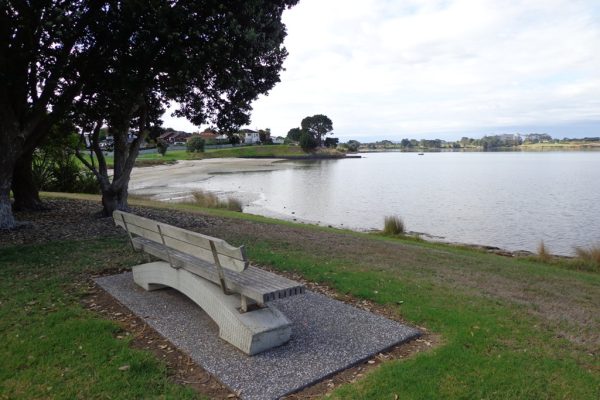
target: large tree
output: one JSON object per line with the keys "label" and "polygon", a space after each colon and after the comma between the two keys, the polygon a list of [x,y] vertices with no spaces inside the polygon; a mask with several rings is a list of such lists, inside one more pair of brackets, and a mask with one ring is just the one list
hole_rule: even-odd
{"label": "large tree", "polygon": [[302,131],[301,129],[296,127],[297,128],[293,128],[288,131],[287,138],[290,140],[297,142],[299,141],[302,133]]}
{"label": "large tree", "polygon": [[101,20],[106,10],[106,3],[102,1],[70,0],[41,0],[33,2],[2,0],[0,4],[0,230],[16,226],[9,197],[16,165],[24,174],[24,180],[13,187],[18,195],[28,183],[32,153],[39,142],[49,131],[54,122],[61,118],[80,91],[85,71],[97,54],[98,48],[90,28]]}
{"label": "large tree", "polygon": [[127,189],[130,173],[141,143],[150,129],[157,125],[165,104],[173,99],[182,106],[175,114],[187,117],[197,124],[210,120],[225,130],[248,122],[251,102],[261,93],[265,93],[276,83],[286,51],[281,45],[286,32],[280,18],[284,9],[298,0],[249,1],[137,0],[70,0],[0,1],[0,228],[15,227],[9,196],[11,186],[20,194],[29,185],[25,177],[12,184],[16,164],[30,165],[30,154],[56,121],[68,114],[97,140],[101,126],[106,125],[115,137],[114,177],[110,178],[102,156],[90,166],[101,183],[105,213],[127,207]]}
{"label": "large tree", "polygon": [[302,131],[306,132],[312,136],[317,142],[319,147],[322,146],[323,141],[322,140],[323,136],[333,133],[333,128],[331,119],[326,116],[321,114],[310,116],[305,118],[301,121],[301,125]]}
{"label": "large tree", "polygon": [[[104,215],[111,215],[115,209],[126,210],[129,178],[140,145],[151,128],[160,123],[159,117],[168,102],[175,101],[181,106],[174,114],[186,117],[198,125],[209,121],[216,124],[222,131],[233,132],[238,126],[249,123],[250,104],[259,94],[267,92],[279,81],[279,72],[287,52],[282,46],[286,31],[280,17],[285,8],[294,4],[296,0],[181,1],[174,3],[158,0],[147,0],[153,7],[133,3],[124,13],[117,9],[111,23],[116,26],[107,27],[107,34],[118,37],[123,45],[115,50],[116,54],[104,61],[106,64],[96,82],[102,83],[85,87],[75,110],[83,129],[91,132],[92,146],[98,160],[97,166],[80,157],[99,179],[103,197]],[[107,124],[115,140],[113,174],[111,179],[98,144],[98,131],[103,124]]]}

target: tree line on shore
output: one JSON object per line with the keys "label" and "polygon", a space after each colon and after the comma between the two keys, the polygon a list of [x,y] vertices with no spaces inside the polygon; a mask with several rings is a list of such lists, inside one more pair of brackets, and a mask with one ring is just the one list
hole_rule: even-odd
{"label": "tree line on shore", "polygon": [[411,139],[405,138],[398,142],[387,140],[378,141],[373,143],[364,144],[364,146],[371,149],[384,148],[396,148],[408,150],[413,149],[460,149],[477,148],[487,150],[514,148],[524,145],[543,144],[562,144],[591,143],[600,143],[600,137],[587,137],[579,139],[570,138],[556,139],[552,138],[549,134],[541,134],[533,133],[524,135],[518,134],[512,134],[490,135],[477,139],[467,137],[463,137],[459,140],[455,141],[449,141],[438,139]]}
{"label": "tree line on shore", "polygon": [[[279,73],[287,53],[282,43],[287,31],[281,20],[283,10],[296,4],[297,0],[237,0],[222,2],[203,0],[174,2],[166,0],[94,0],[25,2],[8,0],[0,2],[0,230],[16,227],[10,195],[12,190],[15,209],[43,209],[32,175],[33,154],[52,132],[60,126],[74,127],[81,137],[89,136],[91,143],[90,155],[82,154],[82,148],[75,146],[75,154],[97,180],[102,194],[103,214],[110,215],[114,209],[127,209],[127,192],[130,175],[141,144],[147,136],[162,124],[160,118],[168,106],[174,102],[180,106],[173,113],[198,125],[209,122],[228,132],[248,123],[252,101],[272,88],[279,80]],[[114,165],[110,172],[99,144],[100,129],[107,127],[114,139]]]}

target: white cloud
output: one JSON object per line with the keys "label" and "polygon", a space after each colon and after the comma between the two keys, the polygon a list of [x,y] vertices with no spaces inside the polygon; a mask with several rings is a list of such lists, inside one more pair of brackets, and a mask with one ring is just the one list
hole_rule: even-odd
{"label": "white cloud", "polygon": [[344,138],[355,136],[396,137],[425,135],[429,133],[471,131],[500,127],[547,125],[600,119],[600,11],[594,0],[412,0],[399,2],[380,0],[351,1],[337,0],[303,0],[283,16],[289,30],[285,45],[290,53],[281,76],[281,81],[270,93],[255,102],[251,127],[269,127],[277,134],[285,134],[291,127],[298,126],[303,116],[325,113],[333,120],[336,133]]}

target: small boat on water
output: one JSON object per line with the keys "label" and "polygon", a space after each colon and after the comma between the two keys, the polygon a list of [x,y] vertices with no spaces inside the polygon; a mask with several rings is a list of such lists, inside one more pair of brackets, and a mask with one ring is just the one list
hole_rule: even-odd
{"label": "small boat on water", "polygon": [[425,154],[423,153],[418,153],[418,155],[422,156],[423,155]]}

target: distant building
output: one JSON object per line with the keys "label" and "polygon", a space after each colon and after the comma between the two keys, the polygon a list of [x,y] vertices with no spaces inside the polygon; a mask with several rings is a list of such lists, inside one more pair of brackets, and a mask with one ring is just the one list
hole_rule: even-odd
{"label": "distant building", "polygon": [[272,140],[273,144],[284,144],[285,138],[281,136],[277,136]]}
{"label": "distant building", "polygon": [[258,132],[250,129],[243,129],[239,131],[240,137],[245,144],[256,144],[260,143],[260,136]]}
{"label": "distant building", "polygon": [[216,138],[219,136],[216,132],[208,130],[203,131],[205,132],[200,133],[200,137],[205,140],[206,143],[214,143],[216,142]]}
{"label": "distant building", "polygon": [[170,144],[181,143],[185,143],[187,140],[192,134],[187,132],[181,131],[176,131],[171,129],[167,129],[163,134],[159,136],[159,139],[161,139],[165,141]]}

